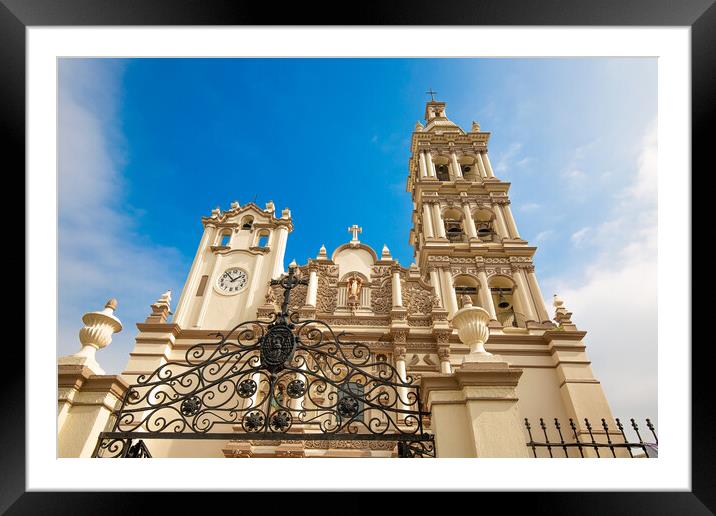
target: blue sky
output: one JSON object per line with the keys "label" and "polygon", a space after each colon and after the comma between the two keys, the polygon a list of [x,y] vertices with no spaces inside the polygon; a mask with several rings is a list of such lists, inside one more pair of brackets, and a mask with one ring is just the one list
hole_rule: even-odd
{"label": "blue sky", "polygon": [[489,150],[497,177],[511,182],[512,207],[521,235],[539,248],[534,261],[544,296],[559,292],[580,327],[589,331],[587,350],[617,416],[656,416],[656,59],[622,58],[541,59],[203,59],[61,60],[59,74],[59,356],[77,351],[81,314],[101,308],[108,297],[117,297],[124,329],[97,358],[109,374],[123,370],[139,323],[149,312],[149,304],[170,287],[177,301],[202,231],[200,218],[217,206],[227,209],[231,201],[264,203],[272,199],[278,209],[290,207],[296,228],[289,238],[286,259],[305,263],[324,243],[329,251],[351,238],[345,229],[353,223],[363,226],[362,240],[380,251],[384,242],[405,267],[414,259],[409,242],[411,199],[405,188],[410,136],[416,121],[421,119],[430,86],[447,105],[447,116],[466,129],[474,119],[491,135]]}

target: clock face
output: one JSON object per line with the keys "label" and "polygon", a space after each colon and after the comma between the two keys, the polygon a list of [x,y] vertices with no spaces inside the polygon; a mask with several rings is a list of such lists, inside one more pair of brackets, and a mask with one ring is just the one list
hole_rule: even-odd
{"label": "clock face", "polygon": [[216,284],[216,288],[220,293],[228,295],[236,294],[243,290],[248,285],[248,273],[239,267],[232,267],[225,270],[217,279]]}

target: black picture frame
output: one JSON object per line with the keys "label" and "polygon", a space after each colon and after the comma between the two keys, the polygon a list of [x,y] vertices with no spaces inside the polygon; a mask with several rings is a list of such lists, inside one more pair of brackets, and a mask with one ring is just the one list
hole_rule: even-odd
{"label": "black picture frame", "polygon": [[[146,0],[142,2],[111,0],[0,0],[0,104],[6,157],[14,157],[15,168],[5,169],[8,175],[25,166],[25,29],[30,26],[151,25],[420,25],[691,26],[692,116],[692,163],[705,162],[714,153],[709,150],[708,130],[713,123],[716,87],[716,64],[711,52],[716,51],[716,7],[713,0],[547,0],[535,1],[497,0],[387,1],[374,5],[353,6],[344,17],[337,16],[338,3],[302,3],[284,4],[219,0]],[[532,493],[525,495],[509,494],[510,513],[515,509],[514,502],[528,502],[527,514],[712,514],[716,507],[716,457],[713,433],[715,415],[711,408],[710,361],[706,358],[711,342],[705,339],[692,349],[692,490],[688,492],[650,492]],[[25,443],[25,356],[12,357],[4,373],[5,381],[2,434],[2,477],[0,481],[0,511],[10,514],[140,514],[138,495],[125,493],[28,493],[25,489],[25,448],[29,443]],[[181,504],[187,513],[196,499],[175,492],[161,503]],[[487,498],[501,497],[504,504],[506,495],[482,493],[479,504],[488,510]],[[670,344],[676,346],[690,346],[694,338],[684,328],[684,342]]]}

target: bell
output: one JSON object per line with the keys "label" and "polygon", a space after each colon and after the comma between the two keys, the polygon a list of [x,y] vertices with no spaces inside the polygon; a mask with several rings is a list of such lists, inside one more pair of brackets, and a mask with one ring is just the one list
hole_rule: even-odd
{"label": "bell", "polygon": [[501,291],[499,296],[498,303],[498,307],[502,309],[506,309],[510,307],[510,303],[508,302],[502,293]]}

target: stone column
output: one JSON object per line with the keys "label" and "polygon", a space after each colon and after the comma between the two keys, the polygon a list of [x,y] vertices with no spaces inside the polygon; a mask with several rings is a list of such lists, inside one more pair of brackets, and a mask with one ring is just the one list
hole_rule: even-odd
{"label": "stone column", "polygon": [[419,174],[421,178],[424,178],[428,176],[426,160],[425,153],[425,151],[420,151],[419,156]]}
{"label": "stone column", "polygon": [[517,285],[517,294],[519,298],[522,310],[524,311],[524,315],[527,321],[537,321],[538,318],[531,300],[531,296],[524,278],[521,269],[513,269],[512,274],[513,279]]}
{"label": "stone column", "polygon": [[426,201],[423,204],[423,229],[426,238],[433,238],[434,236],[431,209],[430,205]]}
{"label": "stone column", "polygon": [[475,155],[476,166],[477,166],[479,173],[482,178],[487,178],[487,173],[484,166],[483,162],[481,158],[481,153],[477,152]]}
{"label": "stone column", "polygon": [[[396,369],[400,379],[400,382],[405,383],[407,380],[407,373],[405,360],[406,348],[401,345],[397,345],[394,349],[394,353]],[[397,390],[399,398],[397,405],[399,409],[405,409],[407,405],[406,406],[408,392],[407,387],[398,387]],[[404,344],[405,334],[402,338],[398,337]],[[398,418],[403,419],[399,415]]]}
{"label": "stone column", "polygon": [[454,288],[452,275],[449,267],[441,269],[443,280],[443,284],[445,285],[447,298],[447,307],[450,317],[458,310],[458,306],[457,299]]}
{"label": "stone column", "polygon": [[485,153],[481,153],[481,158],[482,156],[484,167],[485,165],[486,173],[488,178],[495,178],[494,172],[491,165],[488,155],[487,151],[483,152]]}
{"label": "stone column", "polygon": [[539,317],[539,322],[547,322],[551,320],[544,304],[544,299],[540,290],[534,270],[533,266],[525,270],[526,272],[527,280],[533,295],[533,299],[535,304],[537,313]]}
{"label": "stone column", "polygon": [[316,307],[318,283],[317,274],[317,269],[315,266],[311,266],[309,270],[309,281],[307,291],[306,301],[306,305],[313,307]]}
{"label": "stone column", "polygon": [[427,176],[430,178],[436,178],[436,174],[434,164],[432,160],[432,154],[429,150],[425,152],[427,164]]}
{"label": "stone column", "polygon": [[[601,428],[601,418],[604,418],[611,429],[616,428],[612,413],[600,382],[595,377],[591,368],[590,361],[585,351],[585,346],[583,339],[587,332],[566,330],[557,331],[553,330],[546,331],[542,337],[548,348],[555,364],[560,393],[566,409],[566,416],[574,420],[580,440],[584,442],[591,442],[591,438],[584,422],[586,417],[596,429],[594,435],[596,442],[602,442],[606,440]],[[596,457],[593,451],[585,448],[584,452],[587,457]],[[617,452],[617,457],[621,457],[627,454]],[[613,437],[613,441],[622,442]],[[611,456],[608,451],[606,456]]]}
{"label": "stone column", "polygon": [[121,322],[114,314],[117,304],[116,299],[110,299],[103,310],[85,313],[82,318],[84,325],[79,332],[81,350],[73,354],[61,357],[58,361],[58,456],[63,457],[90,457],[97,443],[98,434],[109,429],[111,415],[121,402],[128,386],[127,382],[119,376],[107,375],[96,360],[96,352],[110,344],[114,333],[121,331],[122,327]]}
{"label": "stone column", "polygon": [[518,232],[516,224],[509,205],[509,201],[505,204],[501,205],[502,211],[503,209],[505,220],[506,218],[507,225],[510,230],[512,237],[517,239],[521,238]]}
{"label": "stone column", "polygon": [[502,238],[510,238],[510,234],[508,230],[505,222],[503,213],[498,204],[493,204],[492,207],[496,217],[497,228],[498,232]]}
{"label": "stone column", "polygon": [[451,160],[453,171],[453,175],[455,179],[463,179],[463,175],[455,152],[451,152]]}
{"label": "stone column", "polygon": [[484,268],[478,271],[478,279],[480,283],[480,290],[481,302],[483,303],[483,307],[487,310],[492,320],[497,320],[496,313],[494,303],[492,297],[487,275]]}
{"label": "stone column", "polygon": [[439,202],[438,204],[437,202],[432,204],[433,211],[434,217],[434,221],[436,228],[438,238],[447,238],[443,219],[441,214]]}
{"label": "stone column", "polygon": [[421,394],[424,407],[431,412],[431,426],[435,433],[437,457],[528,457],[528,453],[518,403],[516,388],[522,373],[521,369],[515,368],[498,356],[492,355],[484,351],[484,343],[489,336],[489,316],[485,310],[471,306],[468,297],[464,306],[452,319],[462,342],[470,347],[471,353],[464,359],[462,367],[454,373],[423,377],[421,381]]}
{"label": "stone column", "polygon": [[392,298],[392,303],[393,307],[403,307],[400,273],[399,269],[396,267],[392,272],[391,280]]}
{"label": "stone column", "polygon": [[90,458],[97,444],[99,434],[104,431],[109,431],[113,423],[112,412],[118,408],[129,386],[120,375],[94,375],[89,367],[81,365],[67,365],[59,364],[58,371],[58,456],[64,458]]}
{"label": "stone column", "polygon": [[463,212],[465,220],[465,225],[467,233],[469,239],[478,239],[476,227],[472,216],[469,204],[465,203],[463,206]]}
{"label": "stone column", "polygon": [[438,269],[434,266],[429,266],[429,272],[431,280],[431,284],[435,291],[435,295],[439,298],[442,307],[446,307],[445,296],[443,295],[443,291],[441,287],[440,274]]}

